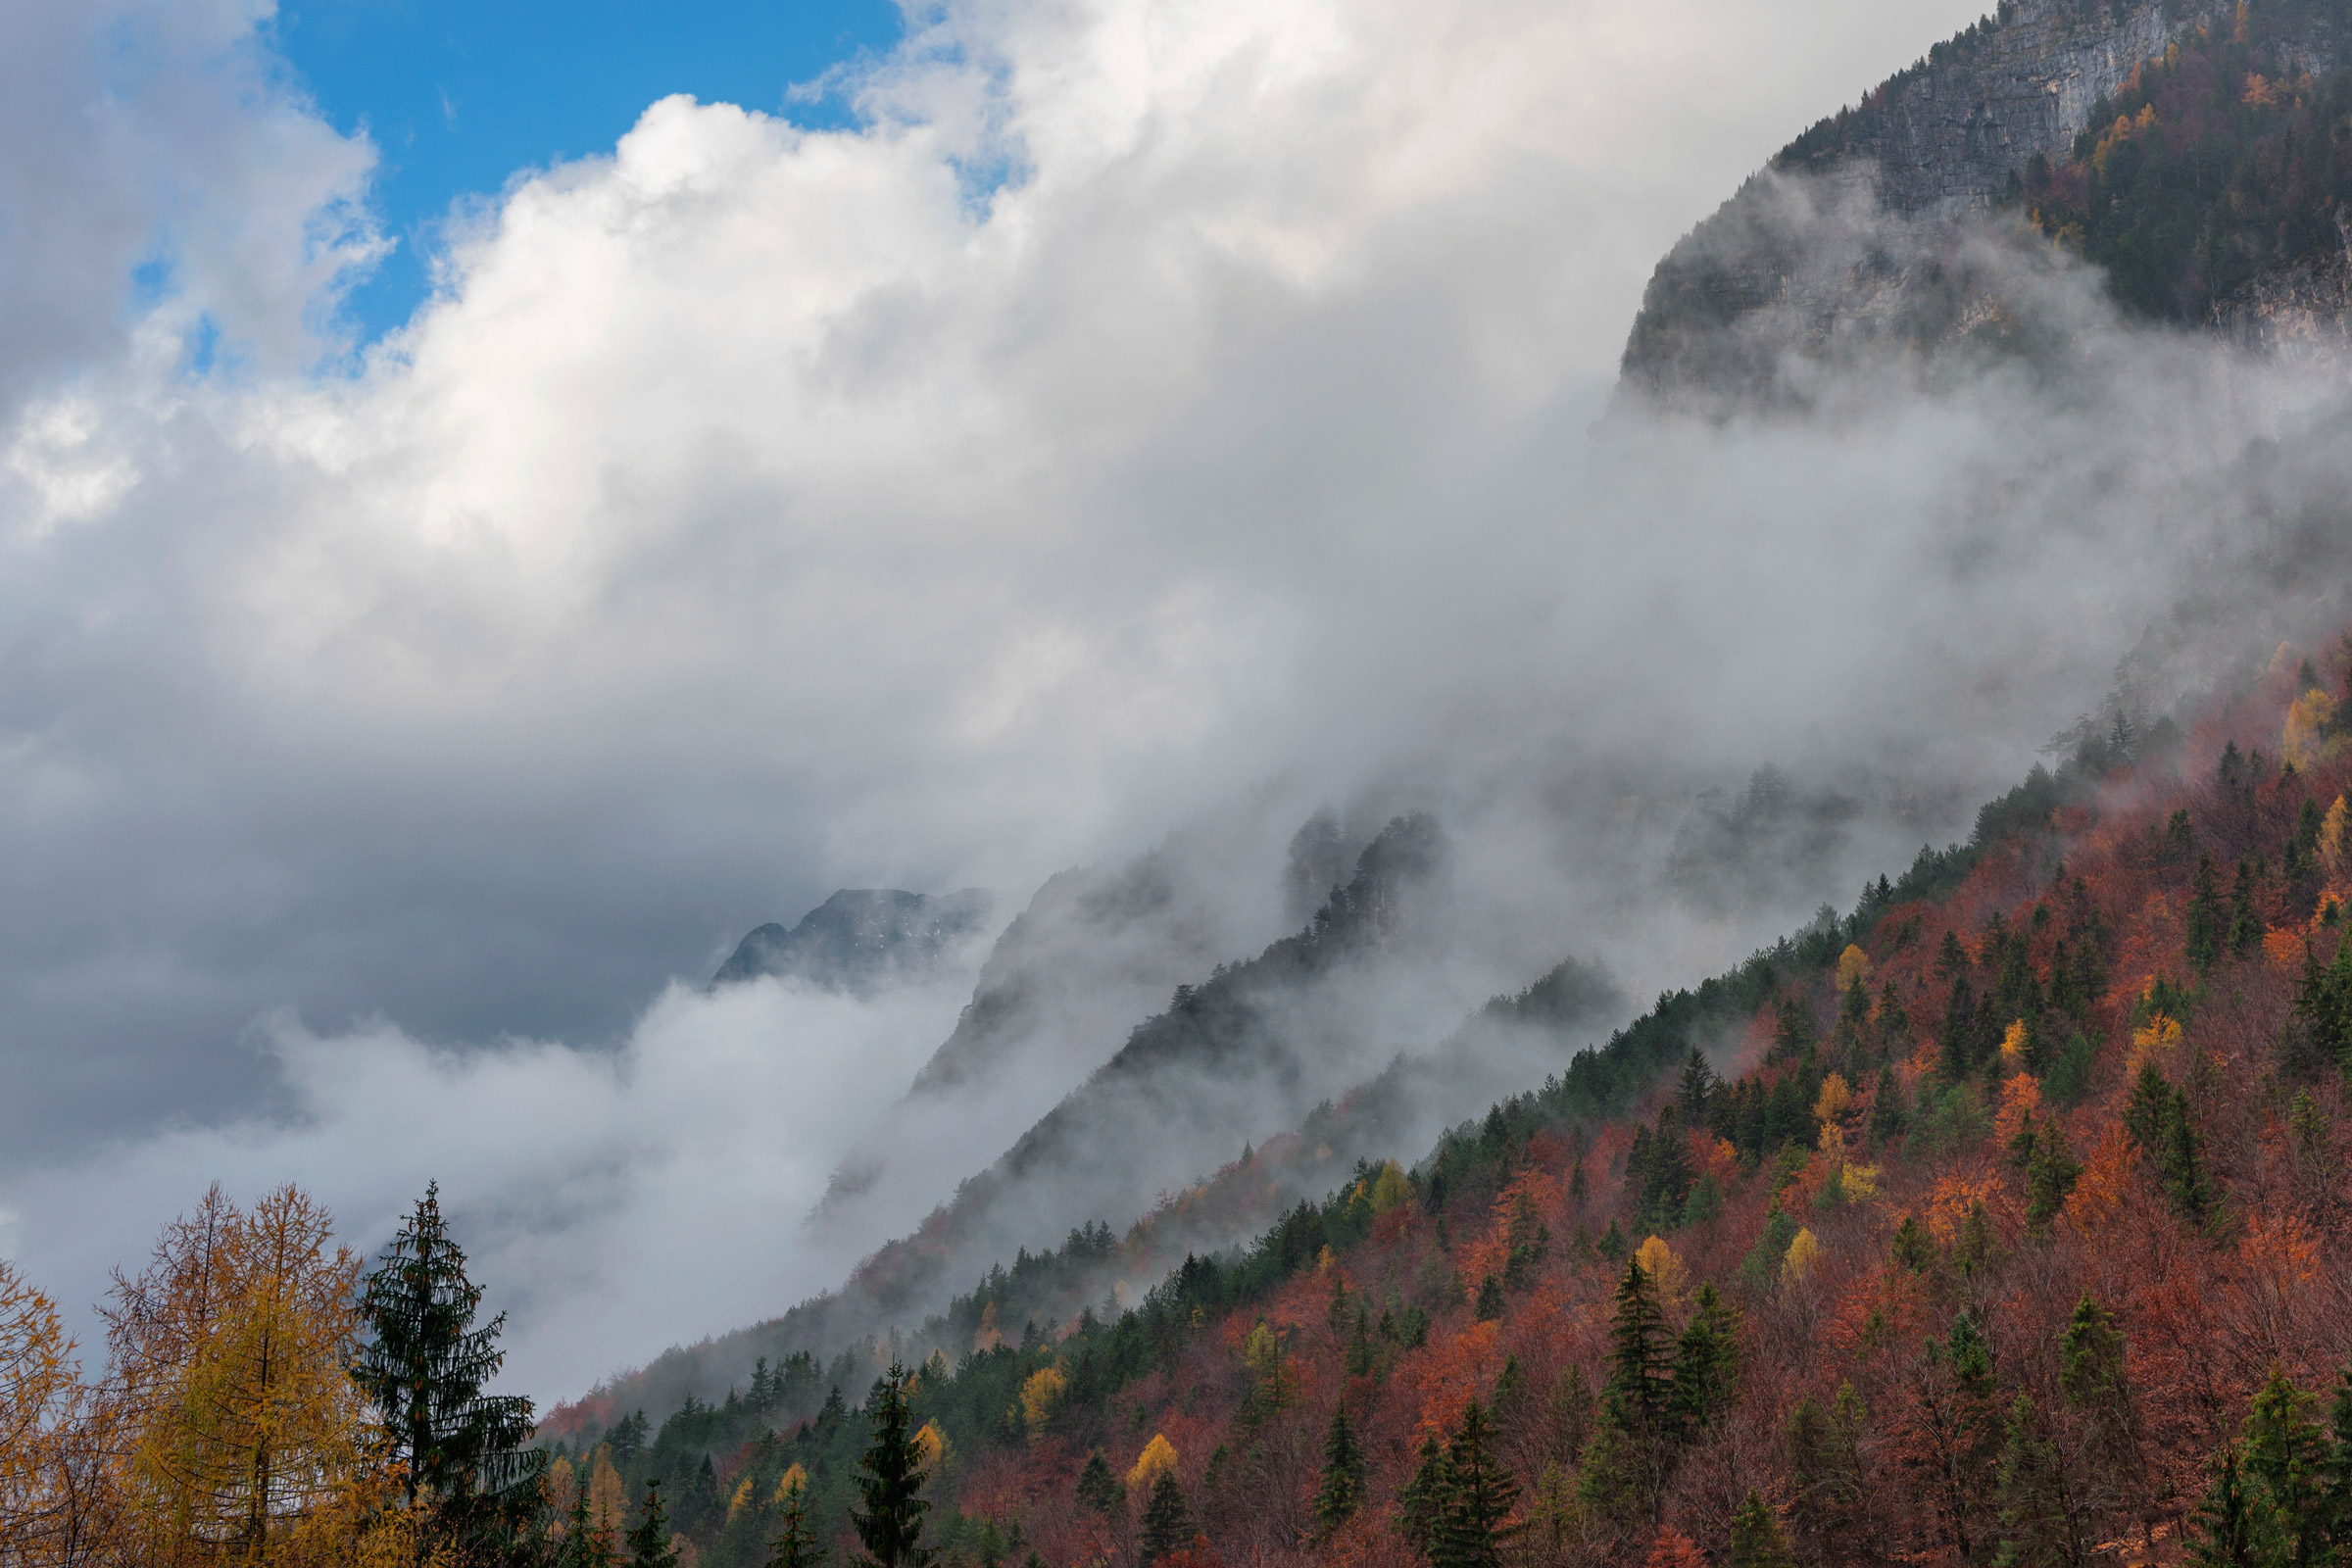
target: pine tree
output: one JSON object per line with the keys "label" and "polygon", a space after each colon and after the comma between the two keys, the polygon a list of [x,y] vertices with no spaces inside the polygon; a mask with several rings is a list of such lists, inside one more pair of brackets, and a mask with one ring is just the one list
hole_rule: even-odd
{"label": "pine tree", "polygon": [[1902,1091],[1891,1064],[1881,1068],[1867,1125],[1867,1137],[1874,1146],[1887,1144],[1903,1135],[1907,1120]]}
{"label": "pine tree", "polygon": [[2270,1512],[2246,1482],[2237,1444],[2225,1444],[2215,1456],[2212,1483],[2195,1512],[2189,1561],[2203,1568],[2276,1568],[2288,1560],[2288,1546]]}
{"label": "pine tree", "polygon": [[535,1429],[532,1403],[524,1396],[483,1393],[505,1359],[497,1345],[506,1314],[474,1326],[483,1289],[466,1278],[465,1253],[448,1235],[438,1206],[437,1184],[431,1184],[362,1288],[361,1312],[369,1336],[353,1360],[352,1379],[375,1407],[390,1441],[392,1457],[403,1466],[410,1511],[421,1510],[420,1556],[444,1546],[460,1556],[496,1561],[528,1554],[540,1530],[546,1451],[527,1447]]}
{"label": "pine tree", "polygon": [[2210,854],[2201,856],[2191,886],[2191,896],[2186,914],[2185,956],[2194,969],[2201,974],[2211,969],[2222,957],[2228,930],[2227,917],[2222,907],[2215,865]]}
{"label": "pine tree", "polygon": [[1662,1431],[1668,1414],[1671,1391],[1667,1326],[1653,1281],[1638,1260],[1630,1261],[1616,1293],[1611,1331],[1611,1375],[1604,1391],[1604,1401],[1611,1415],[1633,1435],[1645,1436]]}
{"label": "pine tree", "polygon": [[788,1486],[783,1493],[779,1532],[769,1543],[770,1552],[765,1568],[818,1568],[825,1555],[808,1518],[806,1480]]}
{"label": "pine tree", "polygon": [[1818,1561],[1839,1555],[1836,1548],[1856,1528],[1863,1492],[1861,1446],[1867,1413],[1850,1381],[1841,1384],[1827,1412],[1810,1398],[1800,1399],[1787,1422],[1790,1482],[1792,1490],[1790,1520],[1806,1548],[1806,1559]]}
{"label": "pine tree", "polygon": [[671,1544],[671,1533],[660,1495],[660,1481],[649,1479],[638,1524],[629,1529],[626,1540],[629,1568],[677,1568],[677,1554]]}
{"label": "pine tree", "polygon": [[1077,1501],[1107,1517],[1112,1516],[1120,1507],[1122,1494],[1115,1477],[1102,1451],[1098,1449],[1092,1451],[1081,1470],[1075,1487]]}
{"label": "pine tree", "polygon": [[1671,1389],[1673,1425],[1686,1442],[1701,1436],[1735,1396],[1740,1361],[1740,1324],[1739,1314],[1724,1303],[1712,1284],[1701,1284],[1694,1295],[1692,1313],[1677,1344]]}
{"label": "pine tree", "polygon": [[2075,1568],[2085,1560],[2086,1550],[2074,1493],[2057,1446],[2044,1431],[2040,1414],[2030,1395],[2019,1393],[2008,1415],[1997,1485],[1998,1510],[2004,1536],[1996,1558],[1997,1568]]}
{"label": "pine tree", "polygon": [[1354,1513],[1363,1500],[1368,1464],[1343,1399],[1335,1407],[1324,1445],[1324,1463],[1313,1508],[1319,1532],[1327,1536]]}
{"label": "pine tree", "polygon": [[1435,1568],[1500,1568],[1502,1544],[1514,1533],[1503,1525],[1518,1497],[1518,1484],[1493,1452],[1492,1433],[1483,1405],[1473,1396],[1446,1450],[1447,1492],[1438,1511],[1427,1551]]}
{"label": "pine tree", "polygon": [[1490,1274],[1483,1279],[1477,1295],[1474,1309],[1474,1316],[1477,1321],[1494,1321],[1499,1319],[1503,1311],[1504,1301],[1502,1289],[1495,1277]]}
{"label": "pine tree", "polygon": [[2056,1122],[2036,1130],[2026,1169],[2029,1198],[2026,1213],[2029,1228],[2034,1235],[2046,1238],[2053,1223],[2082,1174],[2082,1166],[2071,1155]]}
{"label": "pine tree", "polygon": [[2152,1158],[2161,1156],[2166,1126],[2172,1110],[2174,1089],[2153,1060],[2144,1061],[2124,1111],[2123,1120],[2127,1134],[2142,1153]]}
{"label": "pine tree", "polygon": [[1794,1561],[1775,1511],[1758,1490],[1751,1488],[1732,1518],[1730,1568],[1794,1568]]}
{"label": "pine tree", "polygon": [[2247,858],[2238,861],[2230,903],[2228,946],[2231,954],[2242,956],[2260,942],[2265,926],[2257,907],[2256,881],[2252,864]]}
{"label": "pine tree", "polygon": [[1431,1551],[1436,1527],[1450,1495],[1451,1484],[1446,1453],[1434,1432],[1425,1432],[1413,1474],[1398,1494],[1395,1529],[1415,1550],[1426,1555]]}
{"label": "pine tree", "polygon": [[2287,1560],[2298,1568],[2327,1559],[2324,1546],[2330,1523],[2325,1513],[2327,1470],[2332,1447],[2310,1413],[2317,1399],[2298,1389],[2276,1362],[2253,1397],[2240,1441],[2240,1464],[2243,1481],[2258,1493],[2273,1531],[2294,1544]]}
{"label": "pine tree", "polygon": [[2191,1105],[2185,1093],[2176,1088],[2162,1133],[2159,1166],[2165,1189],[2177,1213],[2198,1225],[2211,1220],[2218,1201],[2203,1156],[2202,1140],[2195,1127]]}
{"label": "pine tree", "polygon": [[1706,1125],[1706,1113],[1709,1102],[1722,1082],[1694,1045],[1690,1051],[1679,1080],[1676,1101],[1682,1122],[1695,1129]]}
{"label": "pine tree", "polygon": [[1194,1532],[1190,1510],[1172,1472],[1162,1469],[1155,1478],[1144,1511],[1138,1540],[1140,1562],[1148,1568],[1165,1555],[1190,1544]]}
{"label": "pine tree", "polygon": [[906,1395],[906,1372],[896,1362],[876,1385],[870,1406],[871,1436],[856,1479],[863,1507],[852,1510],[851,1520],[873,1564],[881,1568],[927,1568],[937,1554],[921,1545],[922,1516],[931,1504],[917,1495],[927,1477],[914,1434]]}

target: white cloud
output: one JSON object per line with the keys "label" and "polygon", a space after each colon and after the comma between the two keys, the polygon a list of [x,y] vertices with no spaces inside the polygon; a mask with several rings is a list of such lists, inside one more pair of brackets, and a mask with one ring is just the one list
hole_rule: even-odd
{"label": "white cloud", "polygon": [[[94,74],[89,12],[14,7],[0,119],[0,626],[1,1017],[20,1164],[0,1178],[34,1268],[80,1280],[211,1178],[304,1180],[367,1231],[438,1168],[476,1217],[542,1393],[770,1305],[837,1260],[782,1252],[812,1171],[944,1032],[953,1006],[929,995],[872,1012],[660,991],[758,920],[797,913],[834,885],[992,886],[1015,902],[1054,867],[1126,851],[1285,767],[1344,795],[1385,783],[1443,795],[1472,820],[1563,754],[1734,768],[1799,748],[1996,779],[2091,696],[2122,644],[2170,604],[2234,513],[2179,506],[2260,435],[2292,426],[2295,388],[2171,347],[2094,397],[1990,379],[1943,394],[1860,398],[1810,427],[1592,425],[1651,263],[1783,138],[1972,18],[1968,6],[1518,3],[952,5],[857,85],[866,128],[817,134],[725,105],[656,103],[613,152],[525,178],[457,241],[438,299],[348,377],[301,374],[334,274],[369,242],[349,218],[368,161],[271,82],[248,6],[124,5],[96,19],[151,42],[154,70],[125,91]],[[1546,885],[1508,906],[1564,952],[1605,889],[1561,889],[1575,857],[1485,844],[1470,859]],[[236,368],[190,375],[180,335],[200,312],[222,323]],[[179,291],[142,315],[124,279],[165,234]],[[318,1023],[253,1058],[230,1042],[280,1004]],[[12,269],[4,237],[32,210],[55,211],[30,269]],[[60,129],[97,104],[105,131],[82,147]]]}
{"label": "white cloud", "polygon": [[787,1244],[852,1138],[899,1094],[965,999],[968,973],[866,1002],[764,979],[708,994],[672,986],[650,1006],[618,1053],[585,1053],[554,1043],[511,1040],[463,1053],[434,1048],[380,1020],[325,1037],[284,1014],[266,1021],[258,1044],[276,1063],[292,1102],[281,1114],[172,1130],[21,1181],[0,1223],[10,1255],[38,1259],[44,1284],[75,1308],[100,1297],[113,1265],[137,1266],[149,1239],[217,1178],[241,1201],[294,1178],[336,1212],[343,1237],[364,1249],[382,1243],[431,1179],[496,1308],[511,1311],[509,1378],[525,1389],[578,1390],[586,1369],[611,1370],[660,1350],[648,1334],[689,1339],[738,1326],[836,1281],[855,1257],[808,1239]]}

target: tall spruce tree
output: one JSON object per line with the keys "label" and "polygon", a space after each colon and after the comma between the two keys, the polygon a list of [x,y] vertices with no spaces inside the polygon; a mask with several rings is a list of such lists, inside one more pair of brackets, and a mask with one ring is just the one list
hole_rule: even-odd
{"label": "tall spruce tree", "polygon": [[678,1555],[671,1544],[672,1536],[661,1498],[659,1480],[648,1480],[638,1523],[629,1530],[626,1541],[629,1568],[676,1568]]}
{"label": "tall spruce tree", "polygon": [[364,1282],[360,1309],[368,1333],[353,1361],[352,1376],[382,1421],[394,1458],[404,1467],[406,1501],[416,1518],[419,1560],[443,1549],[468,1562],[495,1564],[529,1559],[543,1534],[545,1451],[527,1447],[535,1426],[532,1402],[525,1396],[485,1394],[484,1388],[504,1362],[497,1343],[506,1315],[474,1326],[483,1289],[466,1278],[465,1252],[447,1233],[433,1183]]}
{"label": "tall spruce tree", "polygon": [[2008,1415],[1997,1482],[1998,1514],[2003,1533],[1996,1558],[1997,1568],[2078,1568],[2089,1554],[2076,1493],[2059,1448],[2044,1428],[2040,1412],[2028,1393],[2017,1394]]}
{"label": "tall spruce tree", "polygon": [[1514,1532],[1505,1524],[1520,1492],[1516,1481],[1493,1450],[1493,1434],[1484,1406],[1473,1396],[1446,1451],[1446,1494],[1438,1510],[1427,1552],[1435,1568],[1500,1568],[1502,1545]]}
{"label": "tall spruce tree", "polygon": [[852,1510],[851,1521],[872,1563],[881,1568],[928,1568],[938,1554],[921,1545],[922,1516],[931,1505],[918,1494],[927,1478],[906,1396],[907,1375],[903,1365],[894,1362],[885,1376],[876,1383],[869,1404],[870,1438],[856,1478],[862,1506]]}
{"label": "tall spruce tree", "polygon": [[1319,1534],[1327,1537],[1355,1512],[1363,1500],[1368,1463],[1344,1401],[1336,1404],[1324,1446],[1324,1462],[1313,1507]]}
{"label": "tall spruce tree", "polygon": [[1446,1453],[1434,1432],[1425,1432],[1414,1471],[1398,1494],[1395,1529],[1417,1552],[1430,1553],[1436,1528],[1450,1494],[1451,1482]]}
{"label": "tall spruce tree", "polygon": [[1172,1472],[1162,1469],[1154,1480],[1141,1519],[1138,1539],[1139,1562],[1147,1568],[1191,1544],[1196,1534],[1190,1508]]}
{"label": "tall spruce tree", "polygon": [[764,1568],[818,1568],[826,1552],[819,1544],[808,1518],[806,1482],[802,1479],[783,1490],[778,1534],[769,1542],[769,1554]]}
{"label": "tall spruce tree", "polygon": [[1702,1283],[1694,1294],[1692,1313],[1677,1343],[1671,1390],[1672,1420],[1676,1431],[1687,1443],[1702,1435],[1731,1400],[1737,1390],[1740,1359],[1740,1322],[1739,1313],[1724,1302],[1712,1284]]}
{"label": "tall spruce tree", "polygon": [[2209,855],[2201,855],[2192,881],[2191,896],[2186,913],[2185,956],[2192,966],[2201,974],[2213,968],[2223,956],[2228,935],[2228,918],[2222,905],[2215,862]]}

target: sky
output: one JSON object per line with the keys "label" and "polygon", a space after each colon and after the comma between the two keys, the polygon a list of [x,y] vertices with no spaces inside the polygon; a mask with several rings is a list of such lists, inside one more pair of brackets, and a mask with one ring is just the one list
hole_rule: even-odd
{"label": "sky", "polygon": [[[989,888],[1007,917],[1054,872],[1124,859],[1276,781],[1296,805],[1422,796],[1492,831],[1464,853],[1514,916],[1607,951],[1634,993],[1743,954],[1749,928],[1663,929],[1626,918],[1547,839],[1623,807],[1629,778],[1734,783],[1759,761],[1991,787],[2104,692],[2120,654],[2194,586],[2232,509],[2212,502],[2250,441],[2327,425],[2325,395],[2120,328],[2078,269],[2037,284],[2111,370],[2080,383],[1853,384],[1809,421],[1700,428],[1611,414],[1615,361],[1655,260],[1792,134],[1975,18],[1966,4],[1318,0],[959,0],[909,19],[829,9],[311,6],[279,16],[259,0],[0,4],[0,1250],[74,1305],[217,1178],[241,1197],[299,1180],[371,1247],[432,1176],[512,1320],[516,1386],[549,1397],[832,1282],[856,1249],[810,1243],[797,1220],[952,1026],[971,972],[866,1004],[771,984],[712,997],[700,986],[750,926],[799,916],[836,887]],[[1586,758],[1587,813],[1544,814],[1560,755]]]}
{"label": "sky", "polygon": [[899,11],[886,0],[512,0],[491,6],[445,0],[299,0],[282,6],[262,33],[322,121],[347,136],[366,136],[378,156],[367,197],[390,247],[346,297],[345,308],[362,342],[405,322],[429,292],[441,224],[454,204],[493,201],[517,174],[611,149],[650,103],[673,94],[742,105],[808,125],[839,126],[849,118],[839,93],[826,86],[840,69],[892,46],[903,32]]}

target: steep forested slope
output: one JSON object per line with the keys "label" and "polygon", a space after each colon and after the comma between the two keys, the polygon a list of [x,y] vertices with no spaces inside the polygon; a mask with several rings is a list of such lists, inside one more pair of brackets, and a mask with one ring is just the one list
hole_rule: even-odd
{"label": "steep forested slope", "polygon": [[[1490,1561],[1500,1530],[1528,1562],[2082,1561],[2103,1543],[2167,1561],[2238,1532],[2258,1562],[2321,1561],[2351,1529],[2352,1392],[2333,1395],[2352,1340],[2344,1079],[2352,986],[2341,902],[2352,879],[2352,758],[2336,698],[2352,678],[2352,642],[2273,665],[2161,731],[2090,730],[2067,764],[1986,808],[1975,837],[1729,975],[1674,995],[1555,1078],[1448,1136],[1411,1170],[1373,1161],[1240,1253],[1188,1259],[1139,1299],[1041,1313],[1047,1278],[1138,1245],[1097,1230],[982,1282],[938,1331],[956,1340],[916,1371],[936,1541],[964,1561],[1126,1562],[1167,1537],[1173,1495],[1207,1555],[1230,1561]],[[891,1347],[821,1368],[804,1358],[723,1405],[583,1437],[564,1483],[671,1475],[688,1535],[710,1564],[759,1561],[780,1480],[798,1467],[824,1531],[839,1532],[866,1424],[856,1403]]]}
{"label": "steep forested slope", "polygon": [[2036,289],[2063,255],[2095,263],[2126,313],[2172,321],[2228,325],[2257,337],[2342,333],[2347,315],[2344,148],[2352,139],[2351,11],[2339,0],[2252,0],[2233,6],[2126,0],[2006,0],[1993,14],[1796,138],[1658,263],[1623,356],[1628,387],[1674,402],[1730,403],[1792,396],[1786,361],[1836,360],[1866,344],[1932,352],[1962,343],[2005,352],[2044,345],[2034,320]]}

